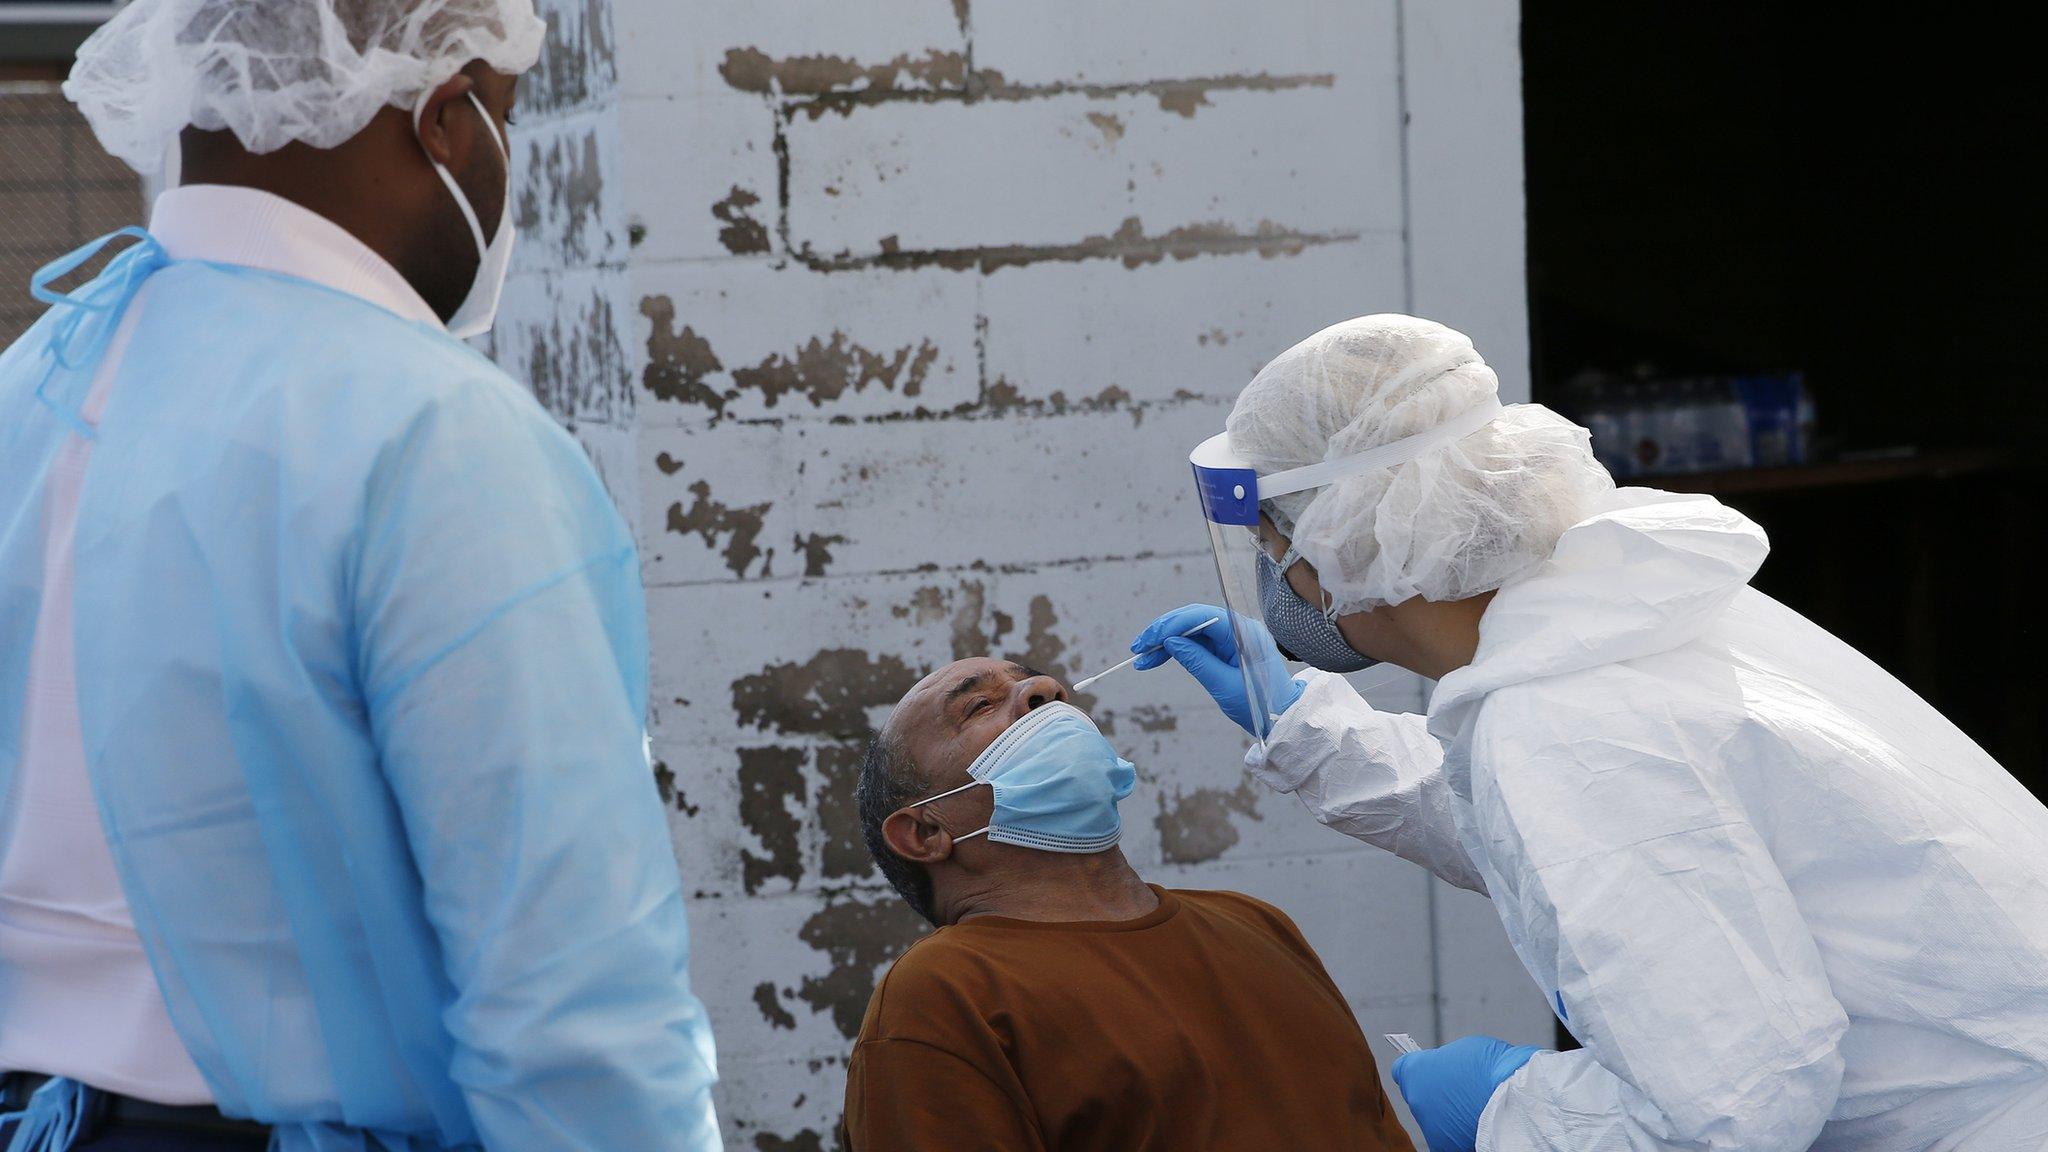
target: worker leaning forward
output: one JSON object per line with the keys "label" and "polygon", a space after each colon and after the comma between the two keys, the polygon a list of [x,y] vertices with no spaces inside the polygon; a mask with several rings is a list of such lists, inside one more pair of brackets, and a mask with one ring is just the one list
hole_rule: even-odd
{"label": "worker leaning forward", "polygon": [[[1254,741],[1246,763],[1271,788],[1296,794],[1319,820],[1490,898],[1518,958],[1582,1049],[1552,1053],[1475,1035],[1400,1057],[1389,1069],[1432,1152],[1866,1152],[2002,1152],[2048,1146],[2048,808],[1939,712],[1846,643],[1750,586],[1770,547],[1760,527],[1710,497],[1615,486],[1588,450],[1588,434],[1537,405],[1501,405],[1496,376],[1464,334],[1416,317],[1376,314],[1327,327],[1271,361],[1238,396],[1225,430],[1190,454],[1227,606],[1188,605],[1164,614],[1132,642],[1136,668],[1183,665]],[[1339,675],[1384,661],[1433,680],[1425,713],[1378,713]],[[1284,654],[1313,666],[1297,679]]]}

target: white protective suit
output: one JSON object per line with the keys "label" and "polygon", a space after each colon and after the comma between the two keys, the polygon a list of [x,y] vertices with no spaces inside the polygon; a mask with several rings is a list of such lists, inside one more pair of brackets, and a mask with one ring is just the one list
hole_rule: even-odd
{"label": "white protective suit", "polygon": [[1425,716],[1376,713],[1339,677],[1317,672],[1250,765],[1270,787],[1297,794],[1322,822],[1419,863],[1452,884],[1491,894],[1514,948],[1585,1050],[1539,1054],[1497,1090],[1478,1128],[1480,1150],[1742,1149],[1990,1150],[2048,1149],[2048,809],[1938,712],[1854,649],[1746,584],[1769,550],[1760,528],[1712,499],[1627,488],[1604,498],[1534,574],[1500,590],[1483,617],[1475,661],[1438,683]]}

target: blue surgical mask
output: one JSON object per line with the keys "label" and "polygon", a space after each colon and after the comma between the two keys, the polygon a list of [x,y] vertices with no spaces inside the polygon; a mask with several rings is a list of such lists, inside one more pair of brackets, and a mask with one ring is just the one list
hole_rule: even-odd
{"label": "blue surgical mask", "polygon": [[1085,713],[1062,701],[1036,708],[1011,724],[968,767],[971,782],[909,806],[918,807],[984,784],[993,789],[994,809],[988,826],[955,838],[956,842],[984,834],[992,841],[1055,852],[1094,853],[1111,847],[1120,839],[1121,825],[1117,804],[1134,790],[1135,766],[1121,758]]}
{"label": "blue surgical mask", "polygon": [[1261,548],[1257,557],[1257,579],[1263,621],[1284,653],[1319,669],[1340,673],[1356,672],[1380,663],[1377,659],[1359,653],[1345,640],[1333,618],[1298,595],[1283,574],[1298,558],[1291,549],[1283,560],[1275,563]]}

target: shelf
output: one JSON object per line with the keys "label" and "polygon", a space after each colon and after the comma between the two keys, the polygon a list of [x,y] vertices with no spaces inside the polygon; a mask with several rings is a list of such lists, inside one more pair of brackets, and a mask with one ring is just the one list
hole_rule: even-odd
{"label": "shelf", "polygon": [[1868,460],[1687,475],[1654,476],[1631,479],[1629,483],[1672,491],[1720,495],[1804,491],[1912,480],[1941,480],[1953,477],[2003,471],[2016,466],[2014,455],[2003,449],[1989,448],[1942,452],[1892,459]]}

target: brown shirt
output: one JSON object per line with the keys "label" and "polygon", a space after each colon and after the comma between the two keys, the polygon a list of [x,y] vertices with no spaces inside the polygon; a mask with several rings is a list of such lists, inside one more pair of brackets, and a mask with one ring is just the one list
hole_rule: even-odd
{"label": "brown shirt", "polygon": [[938,930],[900,957],[873,994],[849,1067],[845,1123],[854,1152],[982,1152],[989,1149],[1126,1152],[1412,1149],[1378,1081],[1368,1043],[1342,996],[1292,921],[1275,907],[1237,893],[1156,889],[1160,907],[1142,918],[1118,922],[1039,923],[987,916]]}

